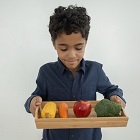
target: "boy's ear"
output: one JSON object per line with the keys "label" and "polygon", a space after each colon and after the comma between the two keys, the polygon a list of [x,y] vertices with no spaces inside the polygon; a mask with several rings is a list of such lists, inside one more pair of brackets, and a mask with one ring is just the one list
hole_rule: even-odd
{"label": "boy's ear", "polygon": [[54,49],[56,49],[55,45],[55,41],[52,39],[51,39]]}

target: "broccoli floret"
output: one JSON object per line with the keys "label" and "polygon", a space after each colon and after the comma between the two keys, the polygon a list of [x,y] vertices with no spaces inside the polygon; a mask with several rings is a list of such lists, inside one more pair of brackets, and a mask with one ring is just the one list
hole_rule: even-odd
{"label": "broccoli floret", "polygon": [[98,103],[97,103],[95,107],[95,111],[97,115],[97,117],[110,117],[119,116],[119,114],[122,108],[121,105],[118,104],[114,102],[107,99],[103,99]]}

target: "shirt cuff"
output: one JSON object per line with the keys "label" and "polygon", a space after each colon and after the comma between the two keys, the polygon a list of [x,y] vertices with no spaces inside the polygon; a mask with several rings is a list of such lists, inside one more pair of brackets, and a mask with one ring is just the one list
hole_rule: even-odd
{"label": "shirt cuff", "polygon": [[116,95],[118,96],[126,103],[125,99],[123,97],[123,93],[121,89],[117,89],[119,90],[113,92],[108,95],[108,98],[109,100],[111,96]]}
{"label": "shirt cuff", "polygon": [[27,100],[24,105],[25,108],[28,113],[32,113],[30,111],[30,103],[33,98],[37,96],[38,95],[31,95]]}

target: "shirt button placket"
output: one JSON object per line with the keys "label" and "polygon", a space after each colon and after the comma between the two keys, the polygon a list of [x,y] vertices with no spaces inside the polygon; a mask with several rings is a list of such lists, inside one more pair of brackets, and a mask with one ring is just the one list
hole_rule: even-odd
{"label": "shirt button placket", "polygon": [[74,135],[72,133],[71,138],[73,140],[74,140]]}
{"label": "shirt button placket", "polygon": [[75,95],[73,95],[73,99],[75,99]]}

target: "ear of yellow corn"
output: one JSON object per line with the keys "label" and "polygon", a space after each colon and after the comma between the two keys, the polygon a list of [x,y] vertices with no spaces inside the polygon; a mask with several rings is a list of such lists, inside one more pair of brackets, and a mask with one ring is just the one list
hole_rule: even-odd
{"label": "ear of yellow corn", "polygon": [[54,118],[56,114],[56,104],[53,102],[47,102],[43,108],[41,113],[41,117],[44,118]]}

